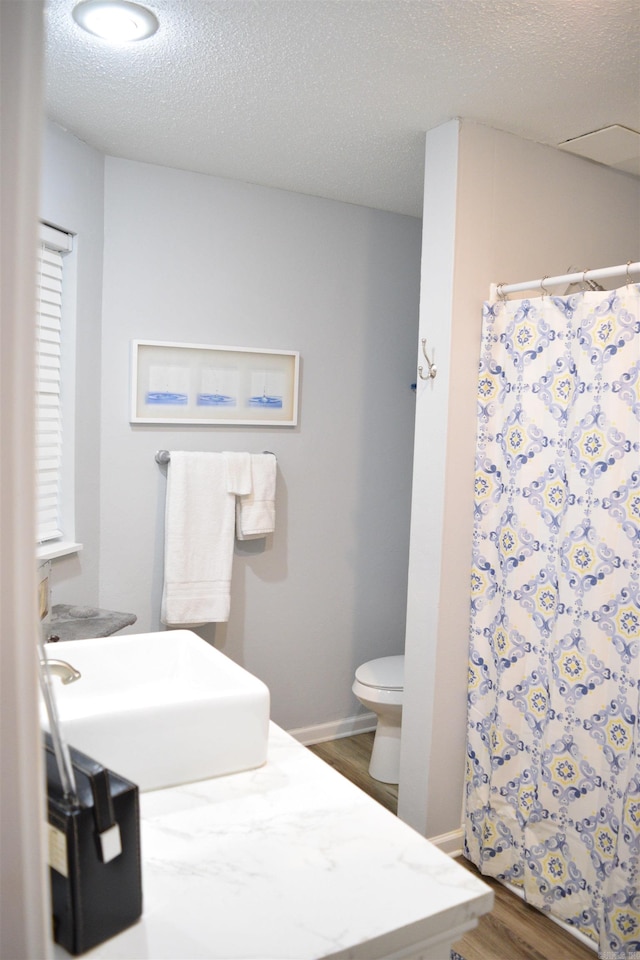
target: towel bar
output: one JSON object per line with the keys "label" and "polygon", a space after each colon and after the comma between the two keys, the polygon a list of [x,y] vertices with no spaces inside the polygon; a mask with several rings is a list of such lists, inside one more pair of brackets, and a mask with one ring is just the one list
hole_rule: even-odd
{"label": "towel bar", "polygon": [[[161,465],[169,463],[171,458],[170,451],[163,449],[156,451],[155,458],[156,462]],[[264,450],[262,454],[268,454],[276,456],[272,451]]]}

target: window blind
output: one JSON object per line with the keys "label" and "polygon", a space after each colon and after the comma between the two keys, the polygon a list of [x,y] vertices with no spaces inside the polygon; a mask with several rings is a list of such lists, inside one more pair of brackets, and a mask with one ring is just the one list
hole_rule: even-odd
{"label": "window blind", "polygon": [[50,227],[43,227],[37,260],[36,363],[36,478],[37,500],[37,540],[41,543],[62,537],[61,520],[62,413],[61,386],[62,305],[63,253],[71,250],[71,236]]}

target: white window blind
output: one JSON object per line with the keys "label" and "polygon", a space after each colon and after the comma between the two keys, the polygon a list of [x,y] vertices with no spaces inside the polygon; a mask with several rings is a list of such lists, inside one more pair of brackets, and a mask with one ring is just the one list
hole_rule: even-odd
{"label": "white window blind", "polygon": [[37,540],[41,543],[62,537],[61,518],[62,417],[61,386],[62,298],[63,254],[71,250],[72,236],[43,224],[37,262],[36,362],[36,458],[37,484]]}

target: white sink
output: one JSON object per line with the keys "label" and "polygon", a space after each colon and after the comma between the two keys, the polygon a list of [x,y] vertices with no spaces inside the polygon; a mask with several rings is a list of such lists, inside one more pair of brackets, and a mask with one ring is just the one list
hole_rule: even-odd
{"label": "white sink", "polygon": [[[269,718],[269,690],[263,683],[188,629],[46,644],[46,658],[63,660],[81,672],[81,678],[65,686],[56,676],[51,681],[63,730],[68,743],[139,786],[141,792],[256,768],[266,761]],[[43,703],[41,707],[42,725],[47,726]]]}

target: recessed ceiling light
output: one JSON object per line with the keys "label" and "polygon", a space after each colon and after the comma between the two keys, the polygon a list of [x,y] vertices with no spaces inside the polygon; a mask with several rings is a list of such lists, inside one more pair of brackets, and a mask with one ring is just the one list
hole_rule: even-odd
{"label": "recessed ceiling light", "polygon": [[72,12],[73,19],[85,30],[105,40],[116,43],[146,39],[158,30],[158,22],[154,14],[145,7],[128,0],[86,0],[74,8]]}

